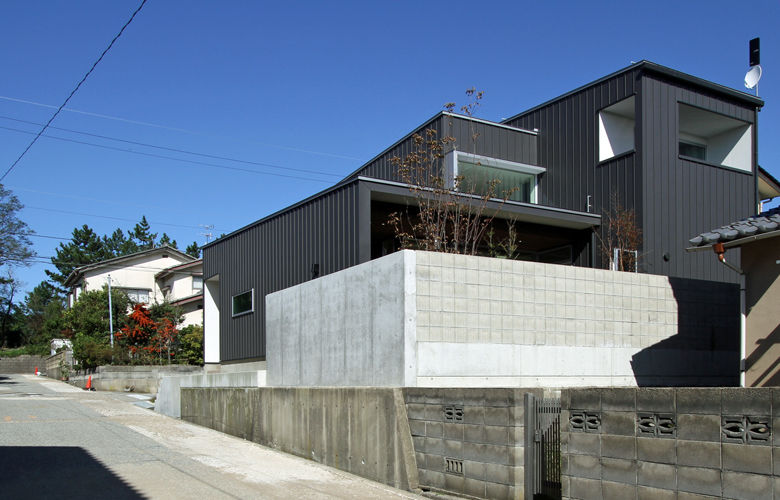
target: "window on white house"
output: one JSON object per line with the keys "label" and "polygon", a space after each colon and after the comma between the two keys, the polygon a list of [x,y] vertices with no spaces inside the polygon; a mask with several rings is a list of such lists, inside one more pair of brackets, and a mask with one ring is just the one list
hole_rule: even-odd
{"label": "window on white house", "polygon": [[679,102],[678,107],[679,155],[685,159],[690,159],[702,161],[719,166],[724,166],[746,171],[752,171],[753,148],[752,133],[752,127],[749,123],[706,110],[685,104]]}
{"label": "window on white house", "polygon": [[599,161],[604,161],[635,149],[635,98],[631,96],[603,109],[599,113],[598,117],[599,133]]}
{"label": "window on white house", "polygon": [[146,304],[150,303],[150,290],[146,289],[138,289],[122,288],[121,290],[127,295],[131,302],[136,303],[142,303]]}
{"label": "window on white house", "polygon": [[252,288],[251,290],[232,296],[232,315],[233,317],[245,314],[253,313],[254,301],[254,291]]}
{"label": "window on white house", "polygon": [[203,280],[202,276],[193,276],[192,279],[192,287],[194,292],[198,292],[202,291],[203,287]]}
{"label": "window on white house", "polygon": [[541,167],[454,151],[447,155],[448,175],[453,188],[460,191],[478,195],[490,195],[495,198],[528,203],[537,203],[537,193],[538,175],[547,170]]}

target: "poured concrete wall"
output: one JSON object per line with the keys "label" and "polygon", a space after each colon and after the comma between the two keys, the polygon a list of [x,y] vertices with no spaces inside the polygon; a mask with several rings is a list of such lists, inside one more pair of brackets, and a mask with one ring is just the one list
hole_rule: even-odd
{"label": "poured concrete wall", "polygon": [[414,252],[399,252],[394,254],[335,273],[266,296],[266,316],[268,385],[291,386],[416,386],[415,370],[416,362],[414,335]]}
{"label": "poured concrete wall", "polygon": [[269,295],[266,301],[268,348],[268,381],[270,385],[317,386],[543,387],[679,385],[737,385],[738,379],[739,297],[735,285],[676,278],[499,259],[415,251],[403,251]]}
{"label": "poured concrete wall", "polygon": [[[695,499],[714,498],[771,499],[780,497],[780,439],[777,434],[777,426],[780,422],[780,389],[701,388],[625,389],[566,389],[561,395],[562,498],[664,498]],[[590,427],[583,425],[583,414],[591,421]]]}
{"label": "poured concrete wall", "polygon": [[415,490],[418,486],[415,458],[403,396],[399,389],[368,388],[181,388],[181,413],[182,419],[306,458],[402,489]]}
{"label": "poured concrete wall", "polygon": [[157,394],[162,377],[198,372],[202,370],[200,366],[179,365],[171,365],[155,366],[142,365],[138,366],[99,366],[93,374],[85,374],[71,375],[68,383],[78,387],[85,387],[90,377],[95,390],[114,391],[132,390],[135,392]]}

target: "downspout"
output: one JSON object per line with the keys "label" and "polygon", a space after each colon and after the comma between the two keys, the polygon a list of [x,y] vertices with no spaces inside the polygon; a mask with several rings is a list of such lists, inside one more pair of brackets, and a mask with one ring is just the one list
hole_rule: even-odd
{"label": "downspout", "polygon": [[718,260],[723,264],[740,275],[740,279],[739,283],[740,289],[740,363],[739,367],[740,375],[740,387],[746,387],[746,294],[745,277],[744,273],[741,269],[726,261],[725,256],[725,249],[722,243],[715,243],[712,247],[714,252],[718,255]]}

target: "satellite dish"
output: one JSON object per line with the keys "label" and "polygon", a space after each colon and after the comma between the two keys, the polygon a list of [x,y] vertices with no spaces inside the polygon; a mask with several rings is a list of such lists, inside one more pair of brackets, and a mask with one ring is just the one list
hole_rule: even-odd
{"label": "satellite dish", "polygon": [[762,69],[760,65],[752,66],[745,76],[745,86],[749,89],[755,88],[759,81],[762,75]]}

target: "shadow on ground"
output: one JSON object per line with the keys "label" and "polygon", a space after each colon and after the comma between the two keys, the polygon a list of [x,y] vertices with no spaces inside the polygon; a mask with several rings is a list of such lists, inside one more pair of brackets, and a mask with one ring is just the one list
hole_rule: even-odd
{"label": "shadow on ground", "polygon": [[79,447],[24,447],[6,446],[0,448],[0,498],[42,498],[53,499],[96,498],[125,499],[143,499],[144,497],[103,465],[85,450]]}

